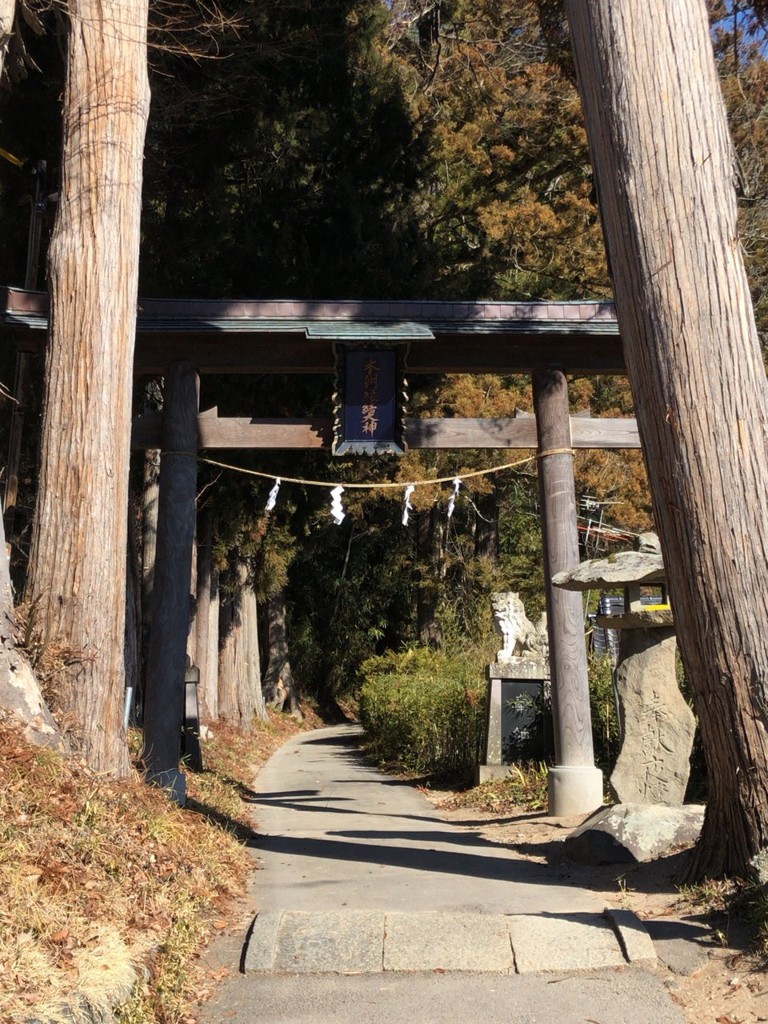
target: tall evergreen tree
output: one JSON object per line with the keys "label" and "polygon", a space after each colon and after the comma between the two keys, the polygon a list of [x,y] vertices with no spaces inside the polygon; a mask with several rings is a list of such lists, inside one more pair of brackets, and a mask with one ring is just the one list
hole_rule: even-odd
{"label": "tall evergreen tree", "polygon": [[39,487],[27,592],[37,607],[45,637],[63,637],[73,650],[71,665],[60,683],[60,698],[89,765],[120,776],[129,770],[122,720],[124,665],[125,582],[132,377],[138,276],[139,223],[144,132],[149,102],[146,66],[146,7],[138,0],[115,0],[104,7],[80,0],[69,7],[68,67],[64,106],[64,169],[57,222],[50,259],[51,309]]}
{"label": "tall evergreen tree", "polygon": [[766,710],[768,659],[764,628],[766,605],[761,578],[768,545],[768,391],[738,239],[731,149],[703,0],[649,0],[641,5],[569,0],[567,6],[611,262],[619,317],[646,456],[683,659],[699,719],[710,782],[706,819],[690,872],[697,878],[749,873],[751,860],[768,846],[768,752]]}
{"label": "tall evergreen tree", "polygon": [[535,3],[485,0],[475,3],[455,0],[430,6],[426,13],[408,3],[396,4],[391,33],[394,49],[412,81],[417,122],[429,136],[432,167],[424,215],[425,230],[440,267],[432,290],[441,296],[504,299],[597,297],[609,294],[604,253],[593,195],[585,134],[574,87],[552,59],[539,25]]}
{"label": "tall evergreen tree", "polygon": [[[142,269],[144,292],[181,295],[247,295],[300,298],[333,297],[399,297],[420,293],[429,263],[418,229],[413,205],[423,157],[414,133],[396,66],[383,43],[387,9],[377,0],[317,0],[309,5],[241,4],[238,34],[222,42],[222,59],[193,64],[166,57],[155,79],[156,102],[147,147],[148,196]],[[173,61],[173,76],[162,74]]]}

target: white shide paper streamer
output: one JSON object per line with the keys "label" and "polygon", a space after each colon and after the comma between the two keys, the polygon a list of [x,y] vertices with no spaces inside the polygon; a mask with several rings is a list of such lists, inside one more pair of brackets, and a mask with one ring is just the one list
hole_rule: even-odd
{"label": "white shide paper streamer", "polygon": [[270,512],[275,508],[277,498],[281,484],[281,478],[277,477],[273,486],[269,493],[267,502],[265,507],[265,511]]}
{"label": "white shide paper streamer", "polygon": [[456,477],[453,481],[453,491],[450,498],[447,510],[447,518],[449,519],[452,517],[461,485],[461,478]]}
{"label": "white shide paper streamer", "polygon": [[336,486],[331,492],[331,514],[336,525],[340,525],[345,517],[345,513],[342,504],[341,499],[344,489],[342,486]]}
{"label": "white shide paper streamer", "polygon": [[410,498],[415,489],[415,484],[409,484],[406,489],[404,497],[404,502],[402,519],[402,523],[404,526],[408,524],[409,518],[409,513],[413,510],[413,506],[410,500]]}

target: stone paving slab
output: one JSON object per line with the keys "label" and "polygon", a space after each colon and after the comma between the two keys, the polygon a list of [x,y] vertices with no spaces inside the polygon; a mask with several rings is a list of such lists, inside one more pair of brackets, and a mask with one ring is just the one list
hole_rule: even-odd
{"label": "stone paving slab", "polygon": [[196,1011],[200,1024],[475,1024],[584,1024],[589,1021],[605,1024],[685,1024],[682,1008],[674,1003],[657,973],[629,967],[625,970],[578,972],[566,975],[441,973],[436,972],[367,974],[353,976],[296,974],[292,975],[229,975],[216,989],[212,999]]}
{"label": "stone paving slab", "polygon": [[[658,973],[631,963],[645,944],[627,940],[628,928],[643,935],[644,925],[624,918],[609,924],[600,895],[565,881],[555,866],[509,856],[509,851],[457,823],[446,823],[421,793],[399,780],[379,774],[357,751],[359,729],[342,726],[295,737],[272,758],[257,780],[260,870],[254,874],[250,897],[261,910],[246,944],[244,974],[238,971],[242,950],[231,936],[211,966],[231,965],[231,971],[199,1013],[201,1024],[406,1024],[429,1021],[457,1024],[478,1020],[488,1024],[580,1024],[592,1020],[607,1024],[684,1024],[682,1011],[672,1000]],[[487,929],[487,919],[502,920],[507,934],[515,927],[515,947],[506,946],[520,962],[499,971],[497,936],[486,943],[488,971],[478,968],[484,940],[469,970],[463,943],[470,928]],[[684,941],[673,921],[647,923],[659,953]],[[435,915],[477,915],[464,931]],[[425,934],[429,941],[446,946],[432,961],[418,943]],[[373,912],[369,927],[346,916],[356,911]],[[552,973],[563,962],[562,947],[571,947],[567,972]],[[355,971],[368,962],[367,973],[343,974],[339,968],[345,963]],[[614,965],[595,971],[596,962],[608,959]],[[396,961],[398,936],[403,942],[402,961]],[[538,933],[539,925],[548,930],[546,943]],[[349,937],[358,929],[350,952]]]}
{"label": "stone paving slab", "polygon": [[504,915],[438,912],[392,912],[341,910],[314,912],[262,912],[254,921],[243,962],[246,973],[364,974],[369,973],[444,972],[527,973],[549,971],[574,971],[622,966],[636,961],[655,960],[652,941],[640,920],[629,911],[607,911],[603,914],[570,914]]}
{"label": "stone paving slab", "polygon": [[613,928],[601,915],[581,914],[565,915],[518,915],[510,917],[509,925],[517,972],[521,974],[545,971],[569,971],[624,966],[626,961]]}
{"label": "stone paving slab", "polygon": [[500,915],[484,915],[464,913],[394,913],[385,915],[384,970],[401,972],[446,970],[462,971],[507,972],[515,968],[506,916]]}
{"label": "stone paving slab", "polygon": [[377,911],[330,911],[314,913],[292,911],[283,914],[278,933],[273,968],[276,973],[331,973],[348,974],[373,973],[382,971],[384,934],[384,915]]}
{"label": "stone paving slab", "polygon": [[277,946],[278,932],[283,915],[282,911],[261,911],[254,920],[247,938],[244,962],[244,972],[272,971],[274,967],[275,953]]}
{"label": "stone paving slab", "polygon": [[657,957],[652,938],[646,928],[634,913],[625,909],[617,909],[606,907],[604,911],[604,916],[614,929],[627,962],[655,962]]}

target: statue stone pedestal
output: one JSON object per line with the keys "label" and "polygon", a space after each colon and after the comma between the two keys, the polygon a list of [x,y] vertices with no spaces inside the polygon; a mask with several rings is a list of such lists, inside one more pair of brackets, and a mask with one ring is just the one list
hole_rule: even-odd
{"label": "statue stone pedestal", "polygon": [[533,710],[537,702],[540,706],[545,681],[549,679],[549,670],[546,662],[540,658],[512,656],[507,660],[489,665],[487,669],[488,679],[485,755],[484,760],[476,769],[476,784],[492,779],[503,778],[509,774],[510,761],[504,761],[504,690],[509,688],[504,684],[515,683],[521,684],[516,695],[523,704],[519,716],[523,724],[530,719],[523,712],[526,703]]}

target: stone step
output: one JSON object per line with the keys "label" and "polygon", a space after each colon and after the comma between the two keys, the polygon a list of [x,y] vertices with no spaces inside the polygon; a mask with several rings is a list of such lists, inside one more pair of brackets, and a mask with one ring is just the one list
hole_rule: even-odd
{"label": "stone step", "polygon": [[582,913],[515,915],[432,912],[410,913],[374,910],[306,912],[292,910],[263,912],[255,918],[248,938],[244,962],[245,973],[294,974],[362,974],[384,972],[477,972],[519,974],[546,971],[574,971],[625,966],[629,962],[656,960],[651,938],[639,919],[631,912],[606,909],[602,915]]}

